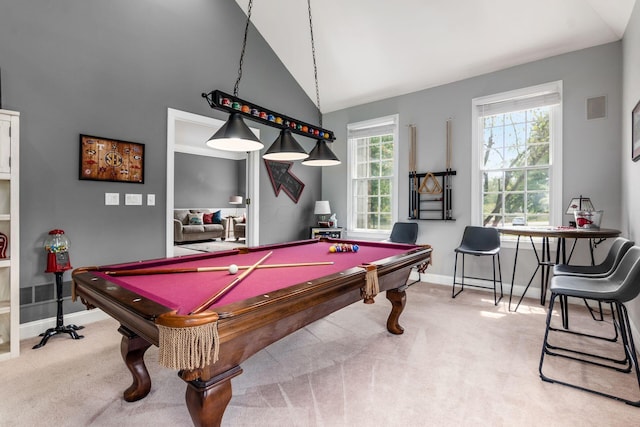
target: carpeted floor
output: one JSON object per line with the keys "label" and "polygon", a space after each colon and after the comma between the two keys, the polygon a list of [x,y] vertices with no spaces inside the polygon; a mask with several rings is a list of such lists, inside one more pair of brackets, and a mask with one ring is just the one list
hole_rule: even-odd
{"label": "carpeted floor", "polygon": [[[385,325],[391,306],[381,294],[373,305],[356,303],[308,326],[261,351],[243,364],[244,373],[232,380],[233,396],[223,418],[223,426],[403,426],[640,426],[640,408],[540,380],[538,366],[546,310],[533,300],[526,300],[517,313],[508,313],[505,302],[494,308],[491,294],[470,290],[451,300],[449,287],[420,283],[409,288],[406,308],[400,319],[406,333],[397,336],[387,333]],[[1,363],[0,426],[190,426],[191,422],[184,401],[185,385],[174,372],[157,365],[157,348],[151,347],[146,358],[153,382],[151,394],[139,402],[129,403],[122,401],[122,392],[132,381],[120,355],[120,337],[115,320],[106,320],[86,325],[83,340],[73,341],[65,337],[54,337],[41,349],[31,350],[38,338],[22,341],[20,358]],[[611,324],[595,324],[580,305],[572,306],[572,326],[610,328]],[[557,365],[559,358],[549,358],[550,369],[580,379],[591,372],[582,366]],[[601,373],[597,382],[605,388],[624,386],[619,374]]]}

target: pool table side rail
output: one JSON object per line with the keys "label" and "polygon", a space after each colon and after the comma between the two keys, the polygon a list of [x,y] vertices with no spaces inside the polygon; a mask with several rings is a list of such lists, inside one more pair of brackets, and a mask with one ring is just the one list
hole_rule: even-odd
{"label": "pool table side rail", "polygon": [[[178,256],[171,258],[172,263],[177,264],[195,261],[202,259],[207,259],[223,257],[237,254],[265,250],[273,250],[286,247],[313,243],[317,243],[319,239],[307,239],[298,241],[281,243],[252,247],[239,247],[223,251],[209,252]],[[159,258],[122,263],[104,265],[97,267],[85,267],[85,269],[103,271],[115,271],[135,269],[139,268],[143,263],[145,269],[158,268],[162,268],[166,263],[168,258]]]}
{"label": "pool table side rail", "polygon": [[[341,239],[320,238],[322,239],[310,239],[272,244],[253,247],[239,247],[223,251],[210,252],[179,256],[171,258],[173,264],[185,263],[202,259],[208,259],[250,252],[259,251],[277,250],[281,248],[326,242],[362,244],[367,244],[365,242]],[[123,263],[104,265],[97,267],[84,267],[82,269],[104,271],[115,271],[135,269],[139,268],[142,263],[145,269],[149,268],[162,267],[166,264],[167,258],[160,258]],[[397,247],[404,246],[408,248],[416,245],[405,245],[393,243],[381,242],[369,242],[378,246]]]}
{"label": "pool table side rail", "polygon": [[[116,271],[142,268],[140,267],[143,263],[145,268],[161,268],[166,264],[168,257],[144,260],[140,260],[131,262],[104,265],[97,267],[84,267],[81,269],[104,271]],[[239,247],[222,251],[195,253],[197,254],[182,255],[170,258],[173,264],[185,263],[202,259],[208,259],[236,255],[248,249],[244,247]]]}
{"label": "pool table side rail", "polygon": [[[75,293],[89,309],[98,308],[108,314],[151,344],[158,346],[159,342],[158,330],[154,320],[161,314],[171,312],[171,308],[162,305],[119,286],[113,284],[101,277],[94,276],[90,271],[74,275]],[[134,308],[130,301],[140,298]]]}

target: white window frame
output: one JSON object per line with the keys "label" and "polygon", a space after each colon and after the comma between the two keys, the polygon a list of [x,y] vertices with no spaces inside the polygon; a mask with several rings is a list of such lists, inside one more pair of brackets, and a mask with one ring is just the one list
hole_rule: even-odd
{"label": "white window frame", "polygon": [[524,108],[532,108],[526,105],[527,99],[537,95],[559,96],[561,102],[551,107],[550,122],[550,135],[551,141],[550,154],[550,208],[550,226],[562,225],[563,212],[562,197],[562,97],[562,80],[482,97],[472,99],[472,158],[471,225],[482,226],[482,154],[483,138],[480,125],[482,107],[491,105],[498,108],[506,106],[515,111],[524,104]]}
{"label": "white window frame", "polygon": [[346,227],[349,238],[357,238],[375,240],[385,239],[389,237],[391,231],[356,229],[356,210],[353,204],[353,182],[355,171],[356,147],[355,140],[352,135],[357,132],[363,132],[377,128],[391,129],[394,140],[394,161],[392,182],[391,203],[392,224],[396,222],[398,217],[398,199],[399,141],[399,115],[395,114],[374,119],[352,123],[347,125],[348,144],[347,157],[347,180],[348,184],[347,193],[347,210],[348,214]]}

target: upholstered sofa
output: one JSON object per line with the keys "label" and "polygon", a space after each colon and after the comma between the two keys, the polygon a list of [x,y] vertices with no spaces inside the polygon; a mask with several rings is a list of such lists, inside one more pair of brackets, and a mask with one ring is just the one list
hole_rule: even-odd
{"label": "upholstered sofa", "polygon": [[225,221],[222,219],[220,210],[215,211],[207,209],[174,209],[174,242],[179,243],[215,239],[219,238],[224,241],[226,234]]}

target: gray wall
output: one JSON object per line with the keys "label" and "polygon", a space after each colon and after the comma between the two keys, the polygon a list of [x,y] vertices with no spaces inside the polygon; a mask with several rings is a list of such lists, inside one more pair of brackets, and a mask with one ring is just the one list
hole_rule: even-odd
{"label": "gray wall", "polygon": [[[175,177],[174,182],[174,208],[233,208],[229,203],[229,197],[235,195],[245,196],[244,174],[246,161],[242,161],[179,153],[175,153],[174,164]],[[243,180],[238,180],[241,175]]]}
{"label": "gray wall", "polygon": [[[471,103],[473,98],[558,80],[563,80],[563,202],[569,203],[570,197],[581,194],[589,195],[598,209],[605,209],[602,227],[621,228],[621,178],[618,172],[620,163],[621,71],[621,43],[617,42],[538,61],[442,86],[330,113],[324,116],[324,124],[335,132],[339,141],[346,139],[346,125],[350,123],[398,113],[400,117],[400,183],[399,206],[400,220],[406,220],[408,213],[408,192],[407,188],[409,135],[408,124],[417,125],[417,168],[419,172],[440,171],[445,169],[446,119],[452,118],[453,151],[452,168],[458,172],[453,179],[453,222],[431,221],[419,221],[419,243],[428,243],[434,247],[433,264],[427,272],[448,284],[453,273],[454,249],[459,243],[464,227],[470,224],[471,181]],[[336,143],[335,152],[345,163],[323,175],[323,198],[329,200],[340,218],[347,217],[346,168],[346,145]],[[601,95],[607,96],[607,117],[603,119],[586,120],[586,98]],[[505,247],[501,259],[506,281],[510,282],[513,260],[513,251]],[[532,272],[519,267],[516,283],[526,282]],[[536,260],[530,250],[520,255],[519,265]],[[587,251],[586,245],[579,245],[578,250]]]}
{"label": "gray wall", "polygon": [[[53,282],[53,276],[45,273],[45,254],[42,245],[48,231],[55,228],[64,229],[71,241],[70,256],[74,267],[164,256],[165,234],[166,151],[167,107],[225,120],[226,114],[211,109],[200,94],[215,89],[233,92],[246,17],[232,0],[149,1],[48,0],[4,1],[0,15],[0,61],[3,107],[21,112],[21,195],[21,270],[20,285],[26,300],[32,286]],[[317,109],[252,26],[250,31],[239,95],[255,103],[312,123],[317,120]],[[110,183],[78,180],[78,136],[82,133],[147,144],[145,184]],[[260,171],[260,187],[262,223],[260,241],[264,243],[299,238],[304,227],[290,227],[291,223],[312,222],[313,203],[320,195],[320,169],[302,168],[298,163],[293,169],[307,186],[297,206],[284,195],[275,198],[263,164]],[[156,206],[104,206],[104,192],[135,193],[156,195]],[[55,303],[30,304],[21,310],[21,322],[55,316]],[[256,125],[261,131],[267,147],[277,137],[275,130]],[[300,137],[301,144],[309,150],[314,142]],[[67,310],[85,309],[79,302]]]}
{"label": "gray wall", "polygon": [[[637,186],[640,181],[640,162],[631,162],[631,112],[640,99],[640,48],[640,2],[636,2],[632,16],[628,24],[623,40],[623,80],[622,119],[622,137],[621,144],[622,150],[619,162],[622,174],[622,219],[623,225],[630,238],[640,244],[640,193]],[[637,298],[629,303],[629,311],[633,322],[636,326],[640,325],[640,302]]]}

